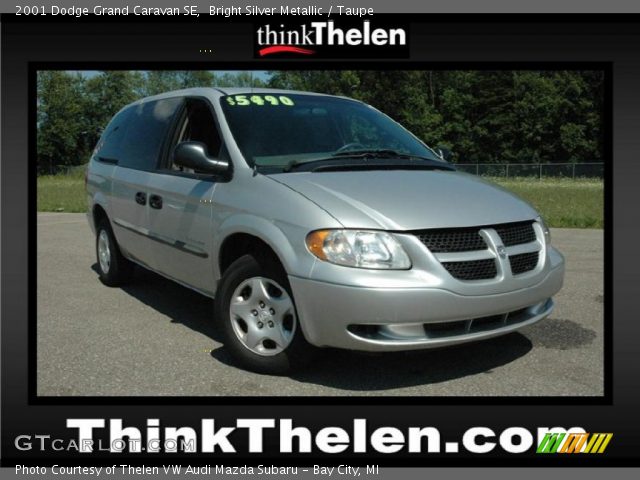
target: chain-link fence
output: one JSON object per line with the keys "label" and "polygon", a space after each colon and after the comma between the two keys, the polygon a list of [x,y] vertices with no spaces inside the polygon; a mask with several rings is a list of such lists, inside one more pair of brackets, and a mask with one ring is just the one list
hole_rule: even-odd
{"label": "chain-link fence", "polygon": [[573,163],[525,164],[489,164],[479,163],[477,164],[455,164],[456,168],[460,171],[475,174],[481,176],[502,177],[506,178],[523,177],[537,178],[539,179],[547,177],[566,178],[604,178],[604,163]]}

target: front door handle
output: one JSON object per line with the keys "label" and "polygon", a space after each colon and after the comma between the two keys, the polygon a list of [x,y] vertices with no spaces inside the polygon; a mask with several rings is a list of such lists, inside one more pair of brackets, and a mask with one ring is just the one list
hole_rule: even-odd
{"label": "front door handle", "polygon": [[162,199],[163,198],[158,195],[151,195],[149,198],[149,204],[152,208],[157,209],[161,209],[162,207]]}
{"label": "front door handle", "polygon": [[146,205],[146,193],[142,192],[137,192],[135,195],[135,202],[141,205]]}

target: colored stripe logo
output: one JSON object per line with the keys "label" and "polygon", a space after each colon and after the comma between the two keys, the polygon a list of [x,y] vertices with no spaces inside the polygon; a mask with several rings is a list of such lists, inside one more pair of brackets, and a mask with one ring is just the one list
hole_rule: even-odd
{"label": "colored stripe logo", "polygon": [[612,433],[572,433],[567,435],[566,433],[546,433],[538,447],[536,453],[543,454],[555,453],[568,454],[572,453],[599,454],[603,453],[607,447],[613,435]]}

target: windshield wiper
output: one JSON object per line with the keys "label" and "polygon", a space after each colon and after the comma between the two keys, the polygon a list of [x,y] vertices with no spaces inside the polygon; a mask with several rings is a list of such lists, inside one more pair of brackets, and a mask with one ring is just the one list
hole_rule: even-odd
{"label": "windshield wiper", "polygon": [[391,149],[362,149],[360,150],[349,150],[341,152],[337,152],[332,155],[333,157],[364,158],[397,158],[404,159],[408,158],[432,161],[433,159],[427,157],[401,152]]}
{"label": "windshield wiper", "polygon": [[309,171],[316,172],[372,170],[439,170],[452,171],[456,169],[440,162],[409,159],[374,158],[363,161],[348,161],[346,162],[342,161],[332,164],[327,163],[313,167]]}
{"label": "windshield wiper", "polygon": [[290,172],[298,169],[302,166],[319,163],[320,162],[329,162],[337,160],[332,157],[328,158],[322,158],[311,160],[294,160],[288,163],[283,169],[284,172]]}
{"label": "windshield wiper", "polygon": [[354,156],[356,157],[348,157],[341,156],[337,157],[325,158],[308,161],[292,161],[284,168],[284,172],[299,171],[321,172],[355,170],[386,170],[401,169],[424,170],[441,170],[452,171],[456,169],[449,164],[435,160],[420,157],[416,158],[409,156],[398,158],[394,156],[366,157]]}
{"label": "windshield wiper", "polygon": [[[354,150],[334,153],[331,157],[311,160],[294,160],[285,166],[283,172],[290,172],[295,170],[318,171],[356,169],[368,169],[398,167],[412,167],[416,169],[456,170],[451,165],[434,159],[417,155],[399,152],[391,149],[369,149],[365,150]],[[352,162],[344,163],[348,159],[363,159],[357,163]],[[380,162],[376,160],[393,160],[391,161]]]}

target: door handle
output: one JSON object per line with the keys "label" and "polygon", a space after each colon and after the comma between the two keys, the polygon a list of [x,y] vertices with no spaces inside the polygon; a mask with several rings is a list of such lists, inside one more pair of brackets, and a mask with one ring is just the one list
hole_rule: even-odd
{"label": "door handle", "polygon": [[142,192],[137,192],[135,195],[135,202],[141,205],[146,205],[146,193]]}
{"label": "door handle", "polygon": [[157,209],[161,209],[162,207],[162,197],[154,194],[149,197],[149,204],[152,208]]}

